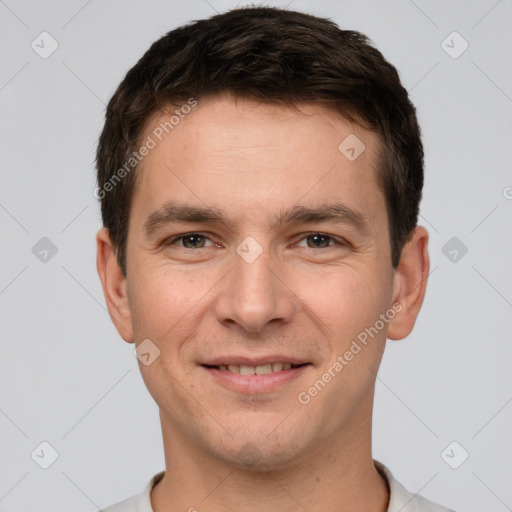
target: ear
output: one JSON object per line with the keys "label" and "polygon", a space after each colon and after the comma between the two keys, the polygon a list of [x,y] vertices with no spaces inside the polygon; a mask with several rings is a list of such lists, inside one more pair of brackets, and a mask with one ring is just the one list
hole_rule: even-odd
{"label": "ear", "polygon": [[428,250],[428,242],[429,236],[427,230],[421,226],[416,226],[408,243],[403,248],[399,264],[394,279],[393,304],[401,304],[401,309],[388,324],[387,338],[397,340],[407,337],[412,330],[422,305],[425,295],[430,266]]}
{"label": "ear", "polygon": [[110,316],[120,335],[127,342],[131,343],[134,341],[132,323],[127,290],[127,281],[120,268],[108,230],[103,228],[98,231],[96,238],[97,244],[97,269],[102,285],[103,291]]}

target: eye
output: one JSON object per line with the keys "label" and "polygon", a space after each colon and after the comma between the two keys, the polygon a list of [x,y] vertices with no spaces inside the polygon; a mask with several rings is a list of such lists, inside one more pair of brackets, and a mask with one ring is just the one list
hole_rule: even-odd
{"label": "eye", "polygon": [[[206,241],[211,241],[209,238],[199,233],[191,233],[175,237],[165,242],[165,245],[173,245],[180,240],[182,243],[182,247],[189,249],[197,249],[202,248],[207,246]],[[209,245],[212,246],[212,244]]]}
{"label": "eye", "polygon": [[[338,244],[339,245],[344,245],[340,242],[336,241],[333,237],[320,233],[311,233],[300,240],[306,240],[307,248],[325,248],[334,245]],[[300,242],[298,246],[304,246]]]}
{"label": "eye", "polygon": [[[200,233],[189,233],[187,234],[177,236],[165,241],[165,245],[168,246],[175,245],[180,242],[179,247],[189,249],[198,249],[207,247],[211,247],[215,245],[208,237]],[[317,232],[310,233],[303,237],[297,245],[298,246],[316,249],[322,249],[338,245],[345,245],[342,241],[338,241],[331,236]]]}

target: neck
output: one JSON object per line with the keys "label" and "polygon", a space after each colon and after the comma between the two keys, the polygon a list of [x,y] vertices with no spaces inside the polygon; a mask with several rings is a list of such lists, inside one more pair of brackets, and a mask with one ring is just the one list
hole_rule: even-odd
{"label": "neck", "polygon": [[263,502],[265,511],[303,512],[320,510],[324,512],[360,512],[370,510],[377,512],[386,512],[389,500],[389,493],[387,481],[376,469],[371,454],[371,414],[367,414],[365,418],[354,418],[353,427],[344,428],[299,457],[295,462],[277,470],[258,470],[254,468],[241,468],[209,455],[188,440],[185,434],[173,427],[162,417],[162,426],[166,459],[166,472],[163,478],[151,491],[151,501],[154,512],[172,512],[179,510],[218,512],[232,512],[242,510],[249,512],[261,511]]}

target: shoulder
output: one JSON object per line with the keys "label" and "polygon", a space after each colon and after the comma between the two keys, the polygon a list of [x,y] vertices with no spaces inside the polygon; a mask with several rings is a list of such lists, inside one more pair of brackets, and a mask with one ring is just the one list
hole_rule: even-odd
{"label": "shoulder", "polygon": [[150,497],[151,490],[156,483],[161,480],[165,472],[161,471],[152,477],[146,485],[142,492],[140,494],[133,496],[99,511],[101,512],[153,512]]}
{"label": "shoulder", "polygon": [[122,501],[116,504],[112,505],[105,509],[103,509],[99,512],[139,512],[137,507],[137,503],[139,496],[137,495]]}
{"label": "shoulder", "polygon": [[[422,512],[456,512],[452,510],[438,504],[430,501],[419,495],[410,494],[412,499],[411,504],[415,501],[415,508],[411,508],[411,512],[413,511]],[[407,508],[403,510],[408,510]]]}
{"label": "shoulder", "polygon": [[395,479],[389,469],[380,462],[375,461],[375,465],[380,472],[384,475],[388,482],[390,491],[390,500],[387,512],[456,512],[430,501],[418,494],[411,493],[401,484]]}

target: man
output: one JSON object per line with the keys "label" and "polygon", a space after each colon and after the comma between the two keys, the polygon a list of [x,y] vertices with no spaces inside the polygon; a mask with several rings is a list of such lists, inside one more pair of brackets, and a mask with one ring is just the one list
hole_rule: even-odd
{"label": "man", "polygon": [[97,153],[98,189],[104,225],[97,235],[97,265],[110,315],[124,341],[135,344],[143,378],[160,411],[167,469],[154,476],[141,494],[107,509],[111,512],[244,511],[438,512],[448,510],[407,492],[371,454],[371,423],[375,380],[387,338],[400,340],[410,334],[423,301],[429,269],[428,232],[416,224],[423,183],[423,151],[415,111],[396,71],[361,33],[341,30],[330,21],[297,12],[255,7],[230,11],[174,30],[155,43],[127,75],[109,103]]}

